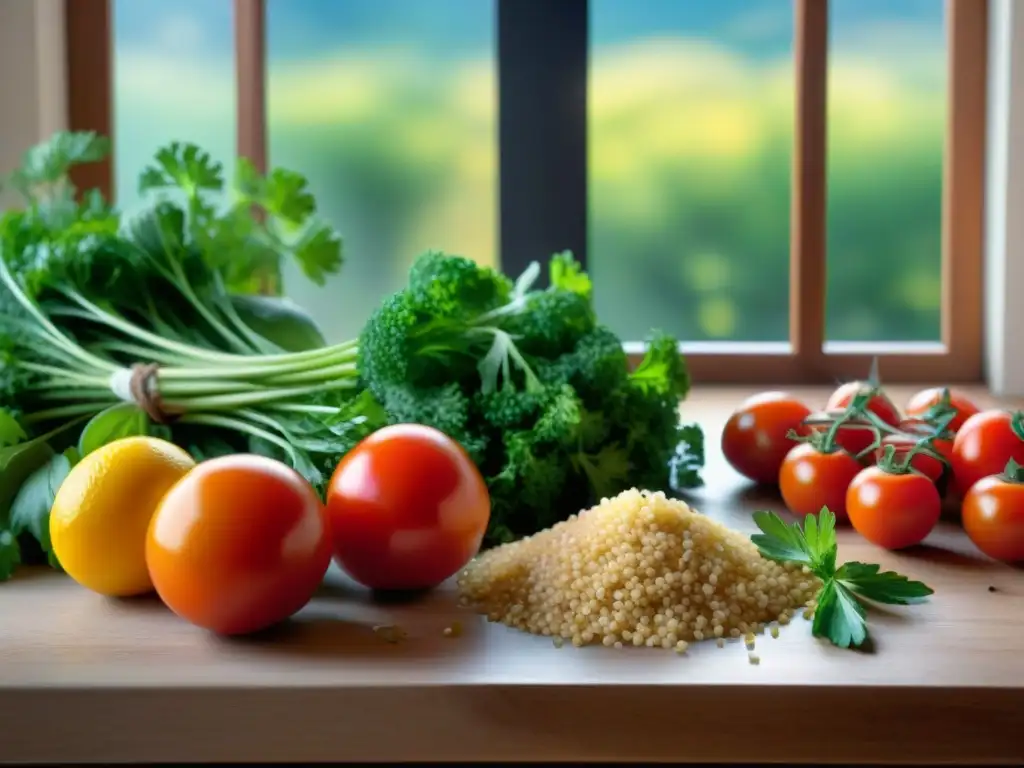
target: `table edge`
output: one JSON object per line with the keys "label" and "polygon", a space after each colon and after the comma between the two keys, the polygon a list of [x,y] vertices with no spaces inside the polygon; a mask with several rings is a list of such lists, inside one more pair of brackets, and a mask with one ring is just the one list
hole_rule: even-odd
{"label": "table edge", "polygon": [[414,760],[457,761],[551,760],[556,761],[699,761],[820,763],[1024,763],[1024,739],[1019,739],[1019,712],[1024,710],[1024,688],[967,687],[942,689],[950,696],[916,686],[825,686],[810,692],[805,685],[695,685],[688,692],[676,685],[525,685],[421,685],[349,687],[286,687],[78,688],[0,689],[4,759],[16,762],[230,762],[403,761]]}

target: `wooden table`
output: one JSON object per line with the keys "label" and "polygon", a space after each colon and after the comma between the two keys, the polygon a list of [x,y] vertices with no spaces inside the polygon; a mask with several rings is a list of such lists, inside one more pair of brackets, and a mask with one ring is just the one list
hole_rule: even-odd
{"label": "wooden table", "polygon": [[[937,593],[927,605],[870,614],[877,650],[874,656],[836,649],[811,638],[808,622],[798,618],[776,638],[758,638],[759,666],[750,665],[743,644],[696,643],[685,656],[659,650],[564,647],[462,614],[449,588],[413,605],[376,605],[336,574],[293,624],[261,640],[219,640],[174,618],[154,600],[112,601],[92,595],[58,574],[30,572],[0,587],[0,761],[185,761],[504,760],[806,762],[1024,762],[1024,572],[984,560],[955,526],[944,522],[920,551],[896,555],[879,551],[849,531],[841,532],[840,559],[876,561],[930,584]],[[709,439],[708,486],[692,498],[699,509],[742,530],[752,530],[749,514],[754,508],[782,508],[775,497],[747,489],[717,452],[718,433],[730,409],[751,389],[695,391],[683,413],[706,424]],[[386,644],[372,627],[396,623],[410,634],[406,642]],[[442,630],[460,619],[464,636],[447,638]],[[823,390],[805,392],[820,404]]]}

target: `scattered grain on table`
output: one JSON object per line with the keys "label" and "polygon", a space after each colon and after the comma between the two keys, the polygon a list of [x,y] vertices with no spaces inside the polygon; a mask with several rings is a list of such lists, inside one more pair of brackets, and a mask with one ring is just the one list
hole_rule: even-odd
{"label": "scattered grain on table", "polygon": [[462,602],[492,620],[536,634],[563,638],[577,646],[604,643],[609,636],[612,644],[684,649],[687,642],[707,638],[736,637],[762,630],[766,625],[809,603],[821,583],[797,565],[777,563],[763,559],[747,535],[734,531],[691,509],[685,502],[634,488],[531,537],[486,551],[466,567],[458,578]]}

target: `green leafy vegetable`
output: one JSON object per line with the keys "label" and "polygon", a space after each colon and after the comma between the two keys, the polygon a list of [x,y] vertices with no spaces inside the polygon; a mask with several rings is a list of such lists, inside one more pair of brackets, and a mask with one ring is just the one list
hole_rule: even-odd
{"label": "green leafy vegetable", "polygon": [[57,566],[51,543],[49,529],[49,518],[54,499],[60,486],[71,470],[72,463],[68,455],[62,453],[52,456],[48,462],[32,473],[21,487],[11,507],[10,516],[10,525],[12,532],[16,535],[26,532],[35,538],[53,566]]}
{"label": "green leafy vegetable", "polygon": [[678,406],[691,384],[675,338],[653,332],[643,360],[631,373],[620,339],[595,316],[590,279],[568,251],[550,258],[548,289],[534,287],[542,266],[534,264],[515,280],[467,259],[433,251],[414,260],[405,288],[383,301],[358,338],[329,346],[307,313],[280,297],[282,261],[290,259],[318,285],[342,266],[342,238],[316,216],[317,207],[304,176],[282,168],[262,173],[242,158],[231,186],[225,183],[222,165],[196,145],[176,142],[160,149],[139,178],[146,205],[137,215],[126,217],[94,190],[78,194],[67,173],[77,164],[102,159],[109,144],[92,133],[62,133],[28,153],[11,182],[24,195],[24,207],[0,215],[0,528],[12,541],[4,557],[32,537],[48,553],[46,506],[64,469],[111,440],[146,434],[173,440],[199,459],[243,451],[260,452],[288,463],[321,490],[340,458],[361,439],[384,424],[410,420],[434,426],[461,442],[485,474],[494,503],[489,543],[535,532],[602,498],[632,486],[663,489],[699,486],[704,436],[697,425],[679,425]]}
{"label": "green leafy vegetable", "polygon": [[823,637],[843,648],[863,646],[868,637],[866,601],[883,604],[908,605],[923,602],[934,592],[925,585],[894,572],[883,572],[878,565],[850,561],[836,568],[838,546],[835,533],[835,515],[824,507],[817,517],[808,514],[802,528],[798,522],[788,524],[772,511],[754,512],[754,521],[761,533],[752,535],[751,539],[763,556],[771,560],[804,564],[823,582],[817,597],[812,630],[814,636]]}
{"label": "green leafy vegetable", "polygon": [[110,407],[95,415],[84,427],[78,440],[78,452],[82,457],[110,442],[126,437],[147,435],[149,431],[149,420],[145,412],[136,405],[129,403],[121,403]]}
{"label": "green leafy vegetable", "polygon": [[644,360],[630,373],[621,340],[597,319],[592,305],[589,279],[568,252],[555,255],[549,263],[550,288],[533,289],[540,265],[533,266],[516,280],[469,260],[437,252],[422,255],[411,268],[408,286],[387,299],[371,317],[360,336],[358,365],[362,379],[392,420],[432,424],[461,442],[483,471],[491,492],[492,520],[487,542],[494,543],[534,532],[600,500],[633,486],[660,489],[700,485],[699,469],[703,462],[703,435],[696,425],[679,425],[678,402],[688,393],[689,379],[675,339],[665,334],[652,333]]}

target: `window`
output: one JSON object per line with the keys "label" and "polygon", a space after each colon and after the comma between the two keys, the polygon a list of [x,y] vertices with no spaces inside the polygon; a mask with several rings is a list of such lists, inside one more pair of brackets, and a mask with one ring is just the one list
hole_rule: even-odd
{"label": "window", "polygon": [[[981,276],[987,3],[980,0],[793,0],[721,0],[715,4],[654,0],[435,0],[428,15],[412,0],[206,0],[187,0],[170,6],[150,0],[78,0],[67,3],[73,127],[113,132],[118,170],[100,169],[92,180],[106,188],[130,176],[134,153],[171,134],[196,139],[218,153],[233,129],[238,154],[302,169],[345,238],[350,255],[342,276],[323,294],[295,284],[334,337],[348,336],[375,298],[398,283],[406,260],[428,246],[464,253],[514,273],[556,249],[571,248],[593,274],[599,313],[638,351],[642,331],[658,325],[680,336],[694,375],[703,382],[815,382],[863,375],[876,355],[886,381],[981,380]],[[111,83],[128,95],[130,87],[196,94],[190,103],[207,105],[201,116],[180,108],[161,121],[111,99]],[[177,39],[130,38],[129,13],[151,18],[147,4],[178,14]],[[149,66],[118,74],[121,56],[145,54]],[[177,56],[175,84],[169,70],[160,75],[159,57]],[[202,60],[216,76],[200,79],[190,68]],[[117,52],[95,53],[113,39]]]}

